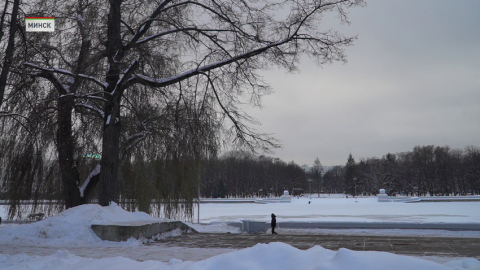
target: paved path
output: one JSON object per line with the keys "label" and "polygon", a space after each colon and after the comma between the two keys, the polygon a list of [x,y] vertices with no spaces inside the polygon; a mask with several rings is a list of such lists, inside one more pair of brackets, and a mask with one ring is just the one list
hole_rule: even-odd
{"label": "paved path", "polygon": [[480,238],[449,238],[427,237],[399,237],[377,236],[336,236],[328,235],[324,236],[320,235],[283,235],[253,234],[236,234],[200,233],[198,234],[185,234],[181,236],[168,238],[149,245],[153,245],[160,243],[172,247],[205,248],[221,248],[240,249],[250,247],[260,243],[281,242],[286,243],[300,249],[305,250],[315,245],[319,245],[327,249],[336,250],[343,248],[360,251],[380,251],[413,256],[431,256],[454,257],[472,257],[480,259]]}

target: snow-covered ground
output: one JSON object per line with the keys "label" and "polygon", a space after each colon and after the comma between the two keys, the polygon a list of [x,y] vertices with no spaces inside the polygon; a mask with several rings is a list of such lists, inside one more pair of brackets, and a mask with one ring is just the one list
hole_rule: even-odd
{"label": "snow-covered ground", "polygon": [[[382,252],[341,250],[335,251],[328,250],[319,246],[303,251],[282,243],[259,244],[253,247],[240,250],[226,249],[211,249],[168,247],[163,245],[144,245],[141,241],[135,240],[119,243],[100,240],[90,229],[90,224],[106,224],[114,222],[161,221],[144,213],[131,213],[125,211],[116,205],[101,207],[97,205],[85,205],[64,211],[60,214],[32,224],[0,226],[0,269],[176,269],[329,269],[333,270],[348,269],[389,269],[393,270],[408,269],[459,269],[480,270],[480,261],[472,258],[409,257]],[[378,203],[375,198],[314,198],[309,205],[307,197],[294,200],[291,204],[202,204],[200,210],[200,221],[204,223],[213,222],[209,225],[194,224],[198,230],[206,232],[225,232],[238,230],[219,222],[246,219],[269,221],[270,213],[275,213],[279,222],[289,220],[313,220],[317,221],[330,220],[369,222],[394,221],[419,222],[459,222],[480,223],[479,202],[425,203],[408,204],[398,203]],[[365,230],[309,230],[302,233],[361,234],[366,234]],[[406,230],[381,230],[385,235],[391,234],[402,235]],[[439,236],[449,236],[447,231],[428,231]],[[480,237],[464,231],[464,237]],[[421,235],[426,232],[419,230],[414,230]]]}

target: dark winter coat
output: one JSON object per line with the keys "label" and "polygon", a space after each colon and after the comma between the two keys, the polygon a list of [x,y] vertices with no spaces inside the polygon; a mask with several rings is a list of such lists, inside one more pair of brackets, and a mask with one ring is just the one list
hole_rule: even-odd
{"label": "dark winter coat", "polygon": [[274,228],[276,227],[276,216],[273,214],[272,213],[271,227]]}

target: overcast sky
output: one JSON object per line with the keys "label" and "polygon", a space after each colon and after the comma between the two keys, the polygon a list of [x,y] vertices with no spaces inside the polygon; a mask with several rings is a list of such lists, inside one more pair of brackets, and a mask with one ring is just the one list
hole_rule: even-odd
{"label": "overcast sky", "polygon": [[336,63],[320,68],[306,58],[301,64],[299,73],[289,74],[281,70],[272,70],[265,73],[265,77],[274,89],[274,93],[263,99],[264,109],[247,109],[249,113],[263,124],[256,129],[261,132],[272,133],[282,144],[284,148],[276,150],[274,156],[283,160],[311,166],[317,156],[324,166],[345,165],[349,152],[358,161],[362,158],[383,156],[388,153],[411,151],[415,145],[449,146],[453,148],[463,148],[468,145],[480,146],[480,0],[405,0],[399,1],[369,0],[366,7],[349,10],[350,27],[339,25],[334,27],[349,35],[358,34],[355,45],[347,48],[348,64]]}

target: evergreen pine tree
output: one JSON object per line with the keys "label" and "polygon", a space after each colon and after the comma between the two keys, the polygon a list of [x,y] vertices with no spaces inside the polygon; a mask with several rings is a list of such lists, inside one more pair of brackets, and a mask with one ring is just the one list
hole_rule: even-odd
{"label": "evergreen pine tree", "polygon": [[385,189],[386,194],[389,196],[396,196],[396,178],[395,173],[393,169],[395,160],[394,156],[392,154],[388,153],[385,159],[384,164],[383,181]]}
{"label": "evergreen pine tree", "polygon": [[318,198],[320,195],[320,191],[322,188],[322,179],[323,167],[320,161],[317,156],[317,158],[315,160],[313,165],[311,174],[313,179],[317,185]]}
{"label": "evergreen pine tree", "polygon": [[353,179],[355,176],[355,169],[356,169],[355,165],[355,161],[351,153],[350,152],[345,168],[345,188],[345,194],[349,194],[355,196],[355,184]]}

